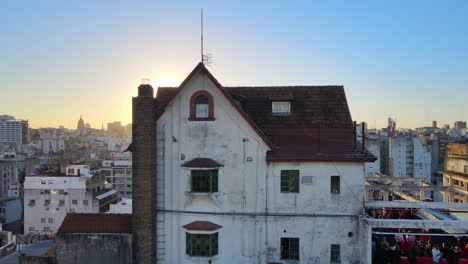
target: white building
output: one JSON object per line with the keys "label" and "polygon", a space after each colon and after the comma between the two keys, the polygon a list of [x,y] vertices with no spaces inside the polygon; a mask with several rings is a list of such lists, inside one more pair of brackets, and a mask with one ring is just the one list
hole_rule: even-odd
{"label": "white building", "polygon": [[107,202],[114,202],[107,194],[113,195],[116,192],[112,190],[103,190],[104,178],[97,176],[92,176],[89,172],[89,167],[82,165],[73,165],[66,168],[66,175],[42,174],[27,176],[24,185],[24,234],[31,233],[52,234],[57,231],[67,213],[98,213],[103,206],[108,206]]}
{"label": "white building", "polygon": [[110,186],[121,194],[121,197],[130,198],[132,197],[132,159],[119,160],[106,160],[102,161],[102,167],[100,171],[105,173],[106,177],[106,181]]}
{"label": "white building", "polygon": [[365,174],[366,176],[370,176],[375,173],[381,173],[381,144],[382,144],[377,131],[372,131],[368,130],[368,135],[366,139],[365,144],[369,152],[371,152],[376,158],[377,156],[377,160],[373,162],[366,162],[365,165]]}
{"label": "white building", "polygon": [[109,213],[116,214],[131,214],[132,212],[132,199],[125,198],[121,198],[123,199],[119,202],[115,204],[110,205],[109,212]]}
{"label": "white building", "polygon": [[431,182],[431,164],[432,160],[431,155],[431,147],[423,142],[420,137],[414,137],[407,135],[399,135],[394,137],[390,137],[389,142],[390,174],[391,176],[400,177],[404,177],[427,178],[427,182]]}
{"label": "white building", "polygon": [[[199,64],[178,89],[159,88],[156,97],[156,191],[156,256],[158,263],[364,263],[368,253],[359,217],[363,213],[364,185],[364,163],[376,160],[368,151],[354,148],[353,125],[342,86],[246,87],[222,87],[203,65]],[[144,164],[144,155],[138,151],[146,142],[144,137],[133,137],[134,179],[134,218],[138,219],[137,204],[144,202],[138,194],[139,169],[134,164]],[[151,94],[152,89],[141,85],[143,93]],[[134,135],[144,134],[136,125]],[[139,241],[138,230],[134,236]]]}
{"label": "white building", "polygon": [[10,144],[19,145],[28,143],[28,121],[15,119],[13,116],[1,115],[0,118],[0,144]]}
{"label": "white building", "polygon": [[55,152],[65,151],[65,142],[63,134],[61,130],[60,129],[52,128],[43,128],[39,130],[39,131],[41,138],[41,146],[43,154],[47,154]]}

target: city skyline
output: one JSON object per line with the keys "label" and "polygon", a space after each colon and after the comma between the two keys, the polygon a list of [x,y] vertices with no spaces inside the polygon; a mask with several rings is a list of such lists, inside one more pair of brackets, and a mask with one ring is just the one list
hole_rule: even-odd
{"label": "city skyline", "polygon": [[468,4],[461,1],[440,4],[434,1],[396,2],[379,4],[368,1],[353,3],[338,1],[329,4],[298,2],[293,5],[265,2],[234,4],[206,1],[202,3],[160,4],[146,1],[136,5],[128,3],[93,3],[79,4],[45,1],[40,3],[32,2],[27,6],[16,3],[2,3],[0,10],[0,33],[5,41],[0,42],[0,71],[0,112],[29,120],[31,127],[59,127],[75,128],[80,115],[96,129],[112,121],[131,122],[131,97],[135,95],[142,78],[150,78],[154,86],[177,86],[200,60],[199,10],[203,6],[205,11],[205,52],[213,54],[213,63],[210,69],[222,85],[344,85],[351,113],[358,122],[365,121],[372,127],[386,127],[387,117],[396,117],[398,127],[412,128],[431,125],[432,120],[437,120],[439,127],[468,119],[463,107],[468,91],[466,85],[468,78],[464,72],[468,65],[468,19],[465,15],[468,10]]}

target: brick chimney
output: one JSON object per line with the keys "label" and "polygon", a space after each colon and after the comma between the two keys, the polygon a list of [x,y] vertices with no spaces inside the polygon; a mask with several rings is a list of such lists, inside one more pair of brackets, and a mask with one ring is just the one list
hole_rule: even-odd
{"label": "brick chimney", "polygon": [[134,242],[134,263],[143,264],[154,264],[156,253],[156,212],[155,208],[156,200],[155,190],[156,176],[156,127],[154,105],[154,91],[152,86],[148,84],[141,84],[138,88],[138,97],[133,97],[132,104],[133,114],[132,137],[132,178],[133,182],[132,187],[133,198],[132,221],[132,230]]}

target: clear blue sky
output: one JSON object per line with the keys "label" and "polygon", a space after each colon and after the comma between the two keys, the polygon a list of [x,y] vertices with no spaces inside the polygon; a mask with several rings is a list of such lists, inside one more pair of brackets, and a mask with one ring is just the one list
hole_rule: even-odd
{"label": "clear blue sky", "polygon": [[468,92],[468,1],[229,1],[87,1],[35,1],[5,0],[0,2],[0,114],[9,114],[28,119],[33,127],[63,125],[74,128],[80,115],[95,128],[111,121],[131,122],[131,101],[142,78],[151,78],[155,84],[174,85],[181,81],[200,60],[199,13],[202,6],[205,12],[205,52],[213,54],[213,65],[209,68],[223,85],[288,85],[341,84],[345,87],[353,118],[359,121],[367,121],[371,127],[384,127],[388,116],[397,117],[398,127],[416,127],[430,124],[431,120],[437,120],[440,125],[458,120],[468,120],[467,106]]}

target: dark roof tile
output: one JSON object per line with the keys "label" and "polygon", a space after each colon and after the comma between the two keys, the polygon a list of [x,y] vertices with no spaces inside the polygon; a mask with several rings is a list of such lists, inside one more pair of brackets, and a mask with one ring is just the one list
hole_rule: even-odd
{"label": "dark roof tile", "polygon": [[[354,148],[354,128],[343,86],[256,86],[252,87],[221,87],[229,93],[228,97],[239,101],[241,107],[240,111],[243,116],[247,116],[248,122],[253,122],[256,130],[266,141],[272,149],[267,158],[271,161],[326,161],[376,161],[375,157],[368,150],[360,151]],[[177,94],[180,88],[160,87],[157,92],[155,103],[157,110],[157,117],[162,113],[167,105]],[[273,116],[271,102],[277,100],[286,100],[291,101],[291,114],[287,116]]]}
{"label": "dark roof tile", "polygon": [[193,222],[183,226],[184,229],[195,231],[213,231],[222,228],[222,226],[216,224],[208,221],[195,221]]}
{"label": "dark roof tile", "polygon": [[195,168],[216,168],[223,167],[223,165],[212,159],[208,158],[195,158],[191,160],[182,165],[182,167]]}
{"label": "dark roof tile", "polygon": [[78,213],[68,213],[65,218],[56,234],[78,233],[131,233],[131,214],[100,214]]}

